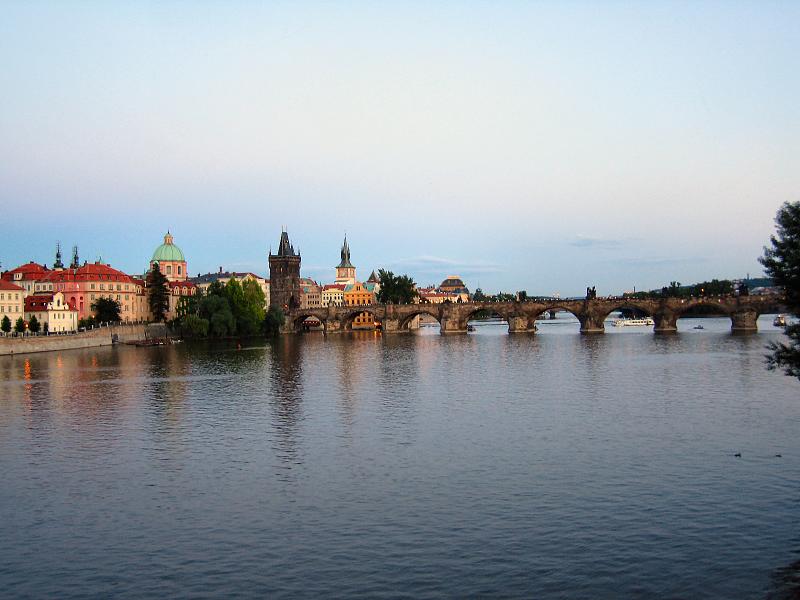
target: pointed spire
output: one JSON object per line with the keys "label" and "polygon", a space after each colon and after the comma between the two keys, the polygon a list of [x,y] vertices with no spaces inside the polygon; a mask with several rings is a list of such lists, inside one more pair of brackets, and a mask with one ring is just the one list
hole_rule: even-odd
{"label": "pointed spire", "polygon": [[74,244],[73,248],[73,252],[72,261],[70,268],[75,269],[79,268],[80,266],[78,251],[78,246]]}
{"label": "pointed spire", "polygon": [[345,233],[343,244],[341,248],[340,255],[341,259],[340,263],[337,268],[354,268],[350,261],[350,251],[348,242]]}
{"label": "pointed spire", "polygon": [[53,267],[55,269],[63,269],[64,267],[62,261],[62,257],[60,243],[61,242],[57,242],[55,261]]}

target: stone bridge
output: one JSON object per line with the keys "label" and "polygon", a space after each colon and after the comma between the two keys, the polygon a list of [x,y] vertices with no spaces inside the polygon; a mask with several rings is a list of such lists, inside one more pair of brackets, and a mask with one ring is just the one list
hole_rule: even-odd
{"label": "stone bridge", "polygon": [[760,314],[785,311],[782,299],[768,296],[720,296],[714,297],[644,299],[616,297],[567,300],[552,299],[502,303],[484,302],[430,304],[335,306],[289,310],[282,330],[287,333],[302,331],[304,320],[312,316],[320,321],[326,333],[351,330],[355,317],[364,312],[370,313],[385,333],[408,331],[410,322],[418,315],[429,315],[438,321],[442,334],[467,332],[467,323],[478,311],[487,311],[507,321],[510,333],[535,331],[535,321],[549,311],[566,311],[574,315],[580,323],[580,332],[584,334],[604,333],[604,322],[610,313],[623,309],[634,309],[653,317],[655,333],[677,332],[677,320],[691,310],[702,307],[711,312],[731,318],[731,329],[735,332],[757,332],[757,319]]}

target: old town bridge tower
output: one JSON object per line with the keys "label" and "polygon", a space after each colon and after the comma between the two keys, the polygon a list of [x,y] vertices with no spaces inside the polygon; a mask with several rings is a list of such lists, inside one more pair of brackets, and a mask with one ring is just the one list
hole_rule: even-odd
{"label": "old town bridge tower", "polygon": [[300,307],[300,270],[301,258],[299,252],[296,253],[289,240],[288,233],[284,230],[281,235],[277,254],[273,255],[271,250],[269,256],[270,286],[270,305],[275,306],[284,310]]}

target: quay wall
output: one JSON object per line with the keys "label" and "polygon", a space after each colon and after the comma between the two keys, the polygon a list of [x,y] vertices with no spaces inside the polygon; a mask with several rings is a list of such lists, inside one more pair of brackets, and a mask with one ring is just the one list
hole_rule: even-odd
{"label": "quay wall", "polygon": [[0,355],[7,355],[65,350],[104,346],[111,345],[116,342],[123,343],[137,341],[153,337],[152,333],[148,333],[148,325],[142,324],[103,327],[84,332],[68,335],[33,336],[27,337],[0,337]]}

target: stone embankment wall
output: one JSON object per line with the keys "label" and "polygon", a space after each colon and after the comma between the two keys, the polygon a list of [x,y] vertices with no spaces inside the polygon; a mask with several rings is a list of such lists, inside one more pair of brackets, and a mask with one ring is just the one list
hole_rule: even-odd
{"label": "stone embankment wall", "polygon": [[142,324],[104,327],[71,335],[34,336],[21,338],[5,337],[0,337],[0,355],[19,354],[85,348],[112,345],[115,339],[121,343],[143,340],[155,336],[147,330],[152,326]]}

